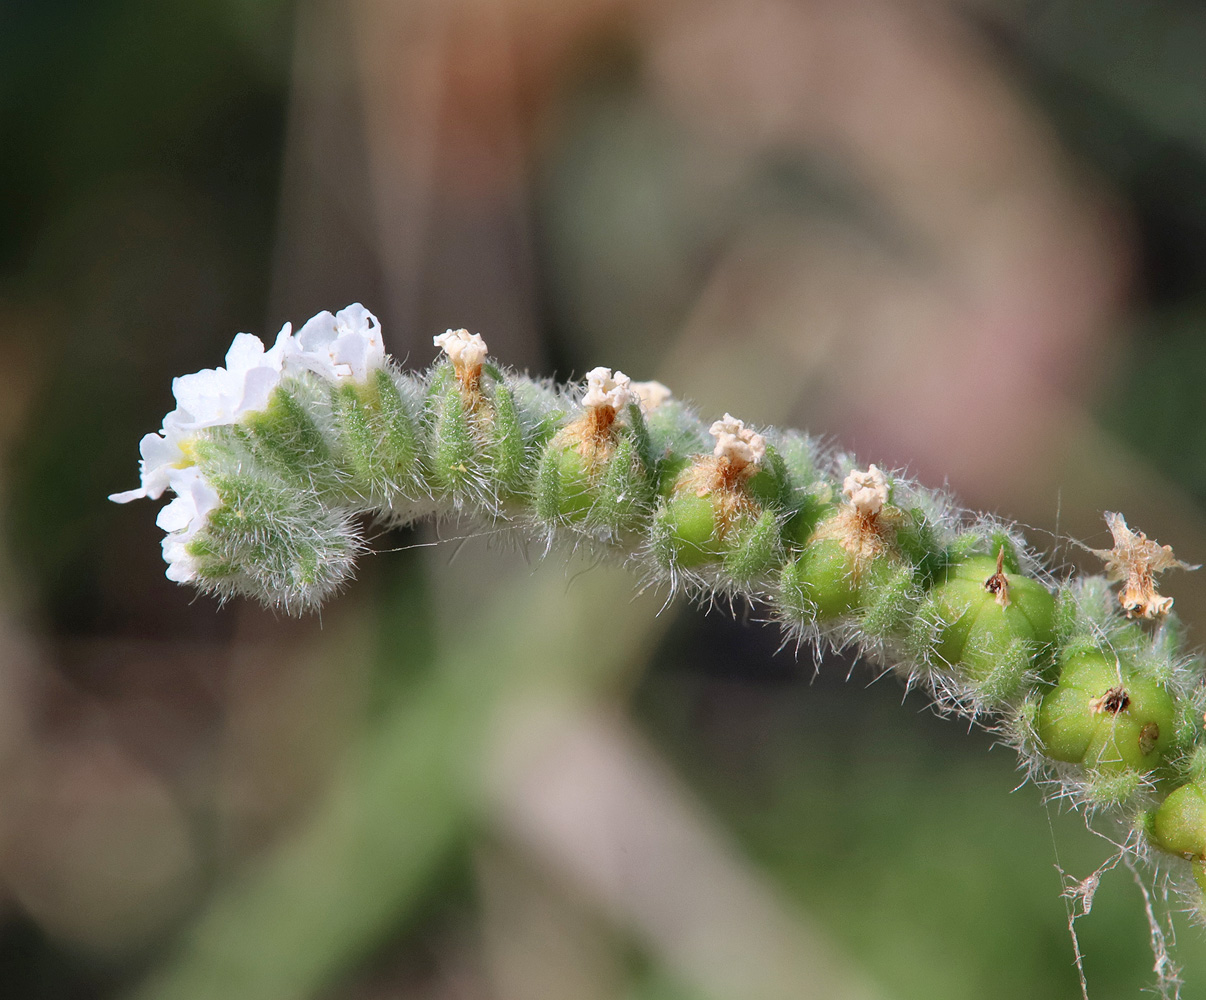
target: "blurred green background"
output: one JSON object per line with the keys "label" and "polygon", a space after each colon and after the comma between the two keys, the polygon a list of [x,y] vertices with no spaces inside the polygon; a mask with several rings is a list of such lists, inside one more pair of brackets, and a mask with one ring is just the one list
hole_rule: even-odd
{"label": "blurred green background", "polygon": [[[1206,8],[1191,2],[675,0],[9,0],[0,6],[0,526],[0,996],[16,998],[524,998],[1069,997],[1080,992],[1058,868],[1083,879],[1110,856],[1110,845],[1022,780],[1011,754],[847,658],[788,648],[758,608],[690,609],[612,569],[451,524],[379,535],[357,581],[319,617],[295,622],[241,603],[220,607],[164,580],[153,511],[104,501],[136,481],[136,443],[169,410],[171,377],[216,364],[236,330],[272,336],[282,323],[361,300],[383,320],[388,350],[421,368],[445,327],[478,329],[502,360],[565,379],[601,363],[668,383],[705,412],[794,425],[1029,525],[1031,541],[1062,567],[1087,564],[1071,538],[1102,545],[1100,511],[1116,509],[1190,561],[1206,561],[1206,76]],[[1122,867],[1105,875],[1091,914],[1077,924],[1090,997],[1131,997],[1155,980],[1142,894]],[[1179,916],[1173,957],[1185,967],[1185,998],[1206,997],[1206,942]],[[1206,583],[1189,575],[1169,582],[1195,642],[1206,619]]]}

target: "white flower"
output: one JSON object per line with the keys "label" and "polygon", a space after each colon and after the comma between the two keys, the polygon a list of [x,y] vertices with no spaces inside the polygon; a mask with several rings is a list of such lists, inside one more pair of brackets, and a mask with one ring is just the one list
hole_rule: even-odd
{"label": "white flower", "polygon": [[597,367],[586,374],[587,390],[582,400],[582,406],[589,408],[598,408],[607,407],[617,412],[628,405],[637,401],[638,397],[632,390],[629,377],[617,370],[613,375],[612,369],[604,367]]}
{"label": "white flower", "polygon": [[235,423],[247,414],[265,409],[272,392],[281,380],[284,359],[290,347],[290,326],[285,324],[271,349],[266,350],[258,337],[244,333],[236,335],[226,355],[226,366],[174,378],[172,388],[178,407],[166,415],[160,432],[146,435],[140,443],[140,488],[111,495],[110,500],[121,504],[143,497],[155,499],[161,496],[175,473],[193,464],[188,445],[195,432],[204,428]]}
{"label": "white flower", "polygon": [[156,524],[167,533],[162,542],[163,557],[168,564],[166,576],[175,582],[187,582],[195,579],[197,572],[195,560],[187,551],[187,546],[206,523],[209,512],[221,504],[220,497],[195,466],[173,472],[170,485],[177,496],[159,512]]}
{"label": "white flower", "polygon": [[765,438],[744,425],[743,421],[737,419],[726,413],[723,419],[713,423],[708,431],[717,439],[713,454],[717,457],[726,459],[735,470],[760,466],[765,456],[766,447]]}
{"label": "white flower", "polygon": [[842,491],[853,508],[863,517],[876,517],[889,499],[889,489],[887,480],[883,473],[875,464],[871,464],[866,472],[855,469],[844,479]]}
{"label": "white flower", "polygon": [[488,354],[487,346],[480,334],[471,334],[465,329],[449,330],[432,338],[434,345],[442,349],[451,361],[458,374],[462,372],[473,374],[478,371]]}
{"label": "white flower", "polygon": [[385,355],[380,324],[376,317],[358,302],[334,314],[324,311],[309,319],[288,342],[285,358],[286,372],[309,370],[334,382],[344,379],[364,381],[370,372],[383,366]]}
{"label": "white flower", "polygon": [[279,333],[273,347],[266,351],[259,337],[244,333],[237,334],[226,356],[226,366],[178,377],[173,380],[172,390],[177,402],[177,409],[165,417],[165,428],[171,421],[187,431],[235,423],[246,414],[264,409],[273,390],[280,382],[284,357],[288,349],[290,328],[287,324]]}

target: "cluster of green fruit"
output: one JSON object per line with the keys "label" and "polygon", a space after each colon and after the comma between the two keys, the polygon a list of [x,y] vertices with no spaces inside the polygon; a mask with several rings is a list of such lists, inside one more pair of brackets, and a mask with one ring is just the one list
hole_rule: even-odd
{"label": "cluster of green fruit", "polygon": [[489,360],[480,337],[452,330],[436,340],[446,355],[425,374],[404,373],[385,357],[358,379],[302,370],[279,379],[264,408],[200,430],[180,447],[219,499],[196,515],[181,540],[191,582],[222,597],[243,593],[294,612],[313,607],[349,577],[362,543],[364,514],[395,525],[427,516],[461,514],[512,526],[531,537],[569,540],[616,553],[654,577],[699,598],[719,594],[761,602],[799,639],[856,645],[863,654],[930,688],[942,707],[988,721],[1007,734],[1035,775],[1091,809],[1111,809],[1152,848],[1187,860],[1206,890],[1206,749],[1201,746],[1203,698],[1201,661],[1182,655],[1169,599],[1155,592],[1155,575],[1177,564],[1170,553],[1110,514],[1115,547],[1105,553],[1107,576],[1056,581],[1045,574],[1016,531],[997,521],[960,512],[943,495],[821,450],[797,432],[750,428],[728,415],[708,426],[658,383],[633,384],[621,372],[595,368],[582,386],[559,387],[501,368]]}

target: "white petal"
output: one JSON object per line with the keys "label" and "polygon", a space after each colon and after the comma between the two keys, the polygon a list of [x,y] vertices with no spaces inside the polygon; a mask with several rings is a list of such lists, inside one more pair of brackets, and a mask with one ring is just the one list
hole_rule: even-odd
{"label": "white petal", "polygon": [[173,379],[173,394],[184,411],[192,418],[185,426],[194,427],[212,426],[229,421],[230,401],[232,381],[226,369],[207,369]]}
{"label": "white petal", "polygon": [[305,323],[296,334],[295,339],[303,351],[308,352],[326,348],[336,337],[335,318],[329,311],[324,311],[317,314]]}
{"label": "white petal", "polygon": [[158,527],[168,533],[181,532],[187,529],[193,521],[197,513],[195,504],[191,496],[184,495],[177,497],[159,511],[156,521]]}
{"label": "white petal", "polygon": [[272,348],[265,353],[265,362],[271,364],[277,371],[281,370],[285,358],[289,353],[294,344],[294,339],[292,335],[292,323],[285,322],[278,334]]}
{"label": "white petal", "polygon": [[369,357],[369,345],[366,335],[359,333],[346,333],[338,338],[331,346],[330,355],[337,365],[346,365],[349,376],[357,380],[363,380],[366,374]]}
{"label": "white petal", "polygon": [[264,357],[264,345],[258,337],[245,333],[240,333],[235,336],[225,358],[227,370],[233,375],[240,374],[260,365]]}
{"label": "white petal", "polygon": [[133,490],[126,491],[119,493],[111,494],[107,497],[110,501],[121,504],[127,503],[137,499],[146,498],[148,494],[145,488],[141,488]]}
{"label": "white petal", "polygon": [[190,494],[196,511],[197,522],[193,527],[198,531],[210,511],[221,505],[221,497],[204,476],[198,475],[191,485]]}
{"label": "white petal", "polygon": [[167,429],[167,437],[154,433],[146,435],[140,440],[140,474],[145,495],[152,499],[157,499],[168,486],[172,473],[186,459],[179,445],[184,436],[175,424],[167,425]]}
{"label": "white petal", "polygon": [[380,330],[380,323],[376,316],[359,303],[353,303],[337,313],[335,317],[336,326],[340,333],[353,331],[367,333]]}
{"label": "white petal", "polygon": [[247,372],[244,379],[242,398],[232,412],[233,417],[238,418],[248,413],[261,411],[267,407],[270,396],[280,381],[280,373],[268,367],[257,367]]}

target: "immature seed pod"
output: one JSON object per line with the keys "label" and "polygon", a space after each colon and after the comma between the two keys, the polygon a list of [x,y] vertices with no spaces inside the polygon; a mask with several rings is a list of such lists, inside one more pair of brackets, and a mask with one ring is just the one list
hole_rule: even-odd
{"label": "immature seed pod", "polygon": [[1047,651],[1053,642],[1054,599],[1044,586],[1006,565],[1007,551],[1003,544],[995,557],[975,554],[947,568],[926,600],[924,616],[936,625],[935,658],[958,671],[975,685],[989,684],[998,697],[1008,697],[1036,658]]}
{"label": "immature seed pod", "polygon": [[1175,705],[1169,693],[1157,682],[1134,672],[1116,657],[1096,648],[1071,648],[1061,657],[1059,682],[1042,698],[1036,727],[1044,752],[1054,760],[1084,764],[1087,768],[1105,773],[1128,770],[1145,773],[1160,766],[1174,741]]}
{"label": "immature seed pod", "polygon": [[1201,860],[1206,858],[1206,791],[1198,783],[1189,783],[1172,791],[1151,817],[1148,826],[1149,836],[1158,847],[1165,851]]}

